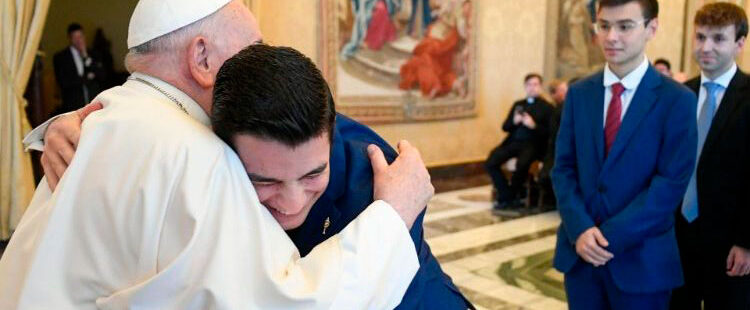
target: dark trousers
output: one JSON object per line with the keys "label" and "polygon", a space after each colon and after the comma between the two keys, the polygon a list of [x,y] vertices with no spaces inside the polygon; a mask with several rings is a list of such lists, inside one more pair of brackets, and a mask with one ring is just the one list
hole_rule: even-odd
{"label": "dark trousers", "polygon": [[[485,163],[485,168],[490,176],[494,186],[497,191],[497,202],[506,202],[521,196],[523,186],[528,176],[528,172],[531,165],[538,156],[536,146],[530,141],[512,141],[502,146],[502,144],[491,151]],[[517,157],[516,168],[511,177],[510,187],[507,181],[501,170],[501,166],[506,162],[513,157]]]}
{"label": "dark trousers", "polygon": [[670,304],[670,310],[701,310],[701,301],[705,302],[705,310],[745,310],[750,309],[750,276],[738,277],[730,277],[726,275],[726,261],[731,245],[723,245],[712,242],[713,246],[709,246],[707,242],[701,240],[699,226],[700,216],[693,223],[688,223],[678,210],[675,224],[676,234],[685,281],[685,285],[674,290]]}
{"label": "dark trousers", "polygon": [[631,293],[625,292],[616,287],[609,271],[606,267],[595,267],[589,263],[579,262],[570,271],[565,274],[564,283],[570,310],[621,310],[667,310],[669,303],[669,291],[650,293]]}

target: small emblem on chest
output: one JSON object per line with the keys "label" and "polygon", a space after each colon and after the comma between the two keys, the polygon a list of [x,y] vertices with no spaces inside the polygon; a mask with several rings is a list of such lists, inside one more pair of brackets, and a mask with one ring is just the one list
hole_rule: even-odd
{"label": "small emblem on chest", "polygon": [[327,217],[324,222],[323,225],[323,229],[322,234],[325,235],[328,227],[330,226],[331,222],[329,217]]}

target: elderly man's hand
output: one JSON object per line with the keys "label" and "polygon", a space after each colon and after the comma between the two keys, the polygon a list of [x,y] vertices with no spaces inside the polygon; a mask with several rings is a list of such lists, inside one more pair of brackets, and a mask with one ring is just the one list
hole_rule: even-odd
{"label": "elderly man's hand", "polygon": [[398,143],[399,155],[392,164],[388,165],[382,152],[376,145],[368,145],[368,152],[374,172],[374,199],[387,201],[402,218],[409,230],[418,216],[425,208],[427,203],[434,194],[434,188],[431,183],[429,175],[418,150],[406,141],[402,140]]}
{"label": "elderly man's hand", "polygon": [[86,117],[91,113],[102,108],[102,104],[98,102],[94,102],[89,104],[73,113],[62,116],[51,123],[45,133],[44,142],[44,151],[41,157],[41,163],[50,189],[54,191],[60,179],[72,160],[79,141],[81,129],[81,124]]}

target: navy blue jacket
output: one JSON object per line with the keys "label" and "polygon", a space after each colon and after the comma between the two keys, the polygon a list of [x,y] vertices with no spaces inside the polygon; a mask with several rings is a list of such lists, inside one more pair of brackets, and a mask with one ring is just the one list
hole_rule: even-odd
{"label": "navy blue jacket", "polygon": [[[336,120],[330,159],[330,181],[326,190],[312,208],[305,222],[298,228],[288,231],[289,236],[298,248],[302,256],[307,255],[314,247],[342,230],[364,210],[373,200],[373,174],[366,148],[370,144],[375,144],[382,149],[388,162],[395,160],[397,154],[385,141],[369,128],[338,113]],[[471,306],[454,285],[451,279],[443,272],[424,239],[423,226],[424,211],[415,222],[410,232],[417,251],[420,267],[397,309],[465,309]]]}
{"label": "navy blue jacket", "polygon": [[609,154],[604,156],[604,98],[603,73],[599,72],[571,86],[566,98],[557,140],[555,163],[552,173],[552,179],[562,222],[558,232],[554,266],[562,272],[568,272],[578,263],[584,263],[575,250],[576,239],[588,229],[597,225],[609,243],[607,250],[614,254],[614,258],[604,266],[611,275],[617,287],[628,293],[644,293],[665,291],[681,285],[683,281],[680,259],[674,232],[674,213],[683,198],[696,161],[697,138],[696,111],[696,96],[684,86],[662,76],[650,65],[634,94]]}

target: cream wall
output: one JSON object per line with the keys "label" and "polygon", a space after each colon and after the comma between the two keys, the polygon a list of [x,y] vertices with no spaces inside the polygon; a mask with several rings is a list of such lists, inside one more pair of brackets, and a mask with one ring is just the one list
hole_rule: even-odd
{"label": "cream wall", "polygon": [[656,35],[647,46],[646,53],[648,57],[652,62],[659,58],[665,58],[671,63],[673,72],[679,71],[682,66],[683,56],[683,48],[685,20],[685,12],[686,0],[659,0],[660,7],[659,18],[658,17],[659,25]]}

